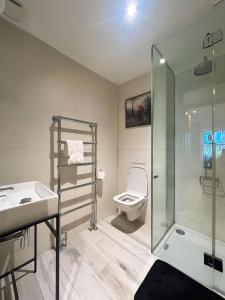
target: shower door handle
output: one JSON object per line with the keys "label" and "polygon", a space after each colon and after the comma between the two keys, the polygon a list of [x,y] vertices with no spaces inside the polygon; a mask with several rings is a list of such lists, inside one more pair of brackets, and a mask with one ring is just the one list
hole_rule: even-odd
{"label": "shower door handle", "polygon": [[158,175],[154,175],[153,178],[156,179],[160,176]]}

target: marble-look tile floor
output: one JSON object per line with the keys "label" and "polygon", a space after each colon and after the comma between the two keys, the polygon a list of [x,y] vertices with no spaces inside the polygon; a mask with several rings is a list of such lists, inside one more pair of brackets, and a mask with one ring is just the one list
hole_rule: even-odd
{"label": "marble-look tile floor", "polygon": [[[126,234],[118,230],[111,225],[111,221],[116,216],[111,216],[99,222],[97,231],[91,232],[87,229],[77,233],[70,233],[68,237],[68,246],[61,251],[60,262],[60,300],[76,300],[80,299],[103,300],[115,299],[118,300],[130,300],[134,298],[135,292],[156,259],[150,252],[150,228],[145,224],[132,234]],[[18,280],[17,283],[20,300],[34,300],[38,299],[53,300],[55,291],[55,257],[54,250],[49,250],[39,255],[38,260],[38,270],[36,274],[29,274]],[[14,299],[12,288],[9,284],[6,288],[0,288],[0,299],[5,300],[9,300]]]}

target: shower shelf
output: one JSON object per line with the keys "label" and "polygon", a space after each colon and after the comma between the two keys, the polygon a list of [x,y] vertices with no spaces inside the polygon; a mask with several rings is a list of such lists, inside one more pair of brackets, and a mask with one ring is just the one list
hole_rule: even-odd
{"label": "shower shelf", "polygon": [[[200,176],[199,179],[200,184],[202,187],[204,195],[205,193],[208,196],[212,196],[213,183],[212,182],[212,177],[208,176]],[[222,185],[219,178],[217,177],[215,181],[216,181],[216,198],[219,199],[225,198],[225,193],[223,189]]]}

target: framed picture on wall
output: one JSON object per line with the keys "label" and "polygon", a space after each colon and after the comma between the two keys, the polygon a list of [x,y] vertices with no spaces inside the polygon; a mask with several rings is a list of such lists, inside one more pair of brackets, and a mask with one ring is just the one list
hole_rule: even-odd
{"label": "framed picture on wall", "polygon": [[151,125],[151,92],[148,92],[143,94],[130,98],[125,101],[125,127],[128,128],[140,126],[147,126]]}

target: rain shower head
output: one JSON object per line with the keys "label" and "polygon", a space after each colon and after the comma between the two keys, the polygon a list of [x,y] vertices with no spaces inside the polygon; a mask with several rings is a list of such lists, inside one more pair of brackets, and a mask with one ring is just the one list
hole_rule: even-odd
{"label": "rain shower head", "polygon": [[194,68],[194,75],[199,76],[205,75],[211,73],[212,71],[212,61],[210,60],[208,60],[207,56],[204,56],[204,61],[198,65]]}

